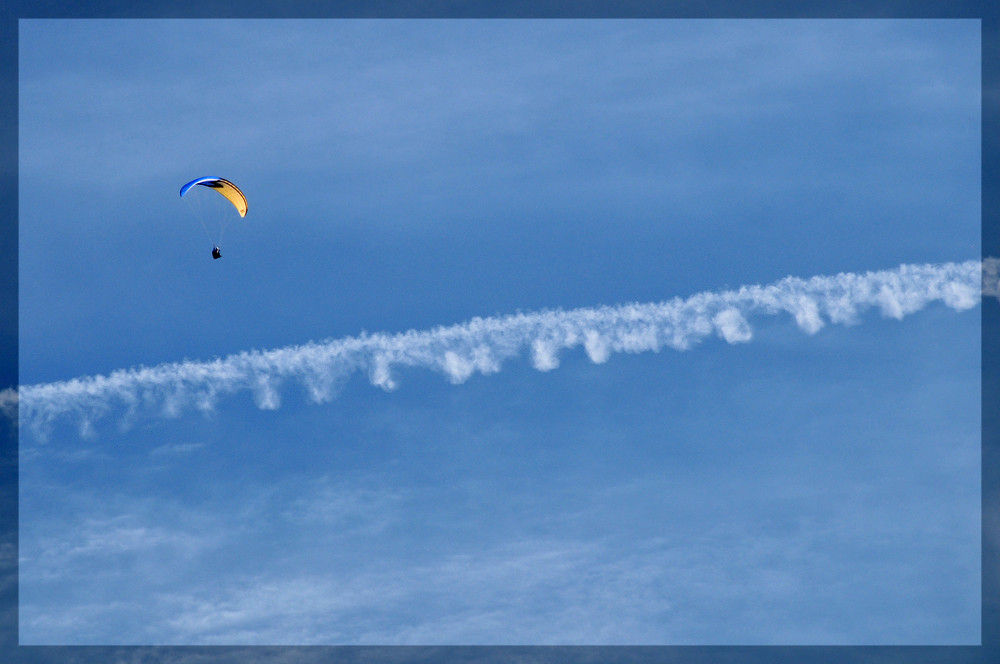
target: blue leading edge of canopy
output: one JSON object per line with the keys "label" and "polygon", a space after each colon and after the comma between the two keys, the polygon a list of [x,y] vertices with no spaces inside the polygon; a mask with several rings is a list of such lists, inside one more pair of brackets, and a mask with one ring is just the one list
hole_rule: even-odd
{"label": "blue leading edge of canopy", "polygon": [[214,177],[202,177],[194,180],[182,186],[180,190],[180,196],[183,197],[190,188],[196,185],[201,184],[207,182],[217,182],[222,180],[222,178]]}

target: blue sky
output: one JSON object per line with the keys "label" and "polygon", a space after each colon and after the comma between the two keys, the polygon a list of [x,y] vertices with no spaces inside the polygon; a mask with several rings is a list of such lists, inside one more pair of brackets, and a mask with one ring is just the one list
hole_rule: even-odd
{"label": "blue sky", "polygon": [[[797,277],[896,269],[899,264],[964,262],[980,255],[980,47],[977,21],[26,21],[20,23],[20,384],[41,386],[138,367],[203,366],[247,352],[348,339],[459,325],[474,318],[671,300]],[[553,367],[528,347],[471,376],[396,365],[390,391],[368,366],[335,374],[316,400],[299,375],[267,389],[225,388],[197,408],[206,383],[172,384],[129,410],[116,402],[78,400],[75,412],[38,428],[22,422],[20,481],[20,639],[22,644],[977,644],[980,637],[980,362],[978,310],[936,299],[897,319],[878,306],[810,332],[789,315],[750,311],[729,344],[721,326],[682,351],[592,353],[570,343]],[[227,228],[221,261],[177,189],[202,174],[226,177],[244,188],[251,211]]]}

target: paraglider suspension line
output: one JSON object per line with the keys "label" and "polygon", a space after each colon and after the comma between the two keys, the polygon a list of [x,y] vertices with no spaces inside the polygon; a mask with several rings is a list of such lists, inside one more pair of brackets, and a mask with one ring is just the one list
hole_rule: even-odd
{"label": "paraglider suspension line", "polygon": [[189,208],[197,219],[202,227],[213,246],[216,244],[212,237],[204,218],[205,214],[200,200],[193,200],[190,196],[184,198]]}

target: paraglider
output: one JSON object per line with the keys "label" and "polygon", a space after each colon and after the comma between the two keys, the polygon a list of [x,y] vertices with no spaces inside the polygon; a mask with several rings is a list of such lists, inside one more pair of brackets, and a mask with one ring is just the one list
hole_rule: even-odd
{"label": "paraglider", "polygon": [[[205,207],[215,207],[215,215],[219,221],[219,229],[216,237],[212,238],[213,242],[212,256],[214,260],[222,257],[220,246],[224,228],[233,217],[232,213],[233,207],[240,218],[245,217],[248,209],[247,199],[241,190],[233,183],[225,179],[217,177],[202,177],[191,181],[181,187],[180,196],[191,203],[203,227],[211,237],[206,221],[206,212]],[[224,203],[219,199],[215,199],[213,195],[207,196],[213,200],[206,200],[202,192],[208,193],[208,190],[213,190],[222,196],[231,206]],[[217,203],[222,203],[221,209]],[[201,187],[207,188],[202,191]]]}

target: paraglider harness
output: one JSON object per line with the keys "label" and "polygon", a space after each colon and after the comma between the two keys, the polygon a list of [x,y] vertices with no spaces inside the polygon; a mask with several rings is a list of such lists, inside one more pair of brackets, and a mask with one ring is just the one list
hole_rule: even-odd
{"label": "paraglider harness", "polygon": [[214,246],[212,251],[212,255],[213,259],[218,259],[222,256],[220,248],[218,246]]}

